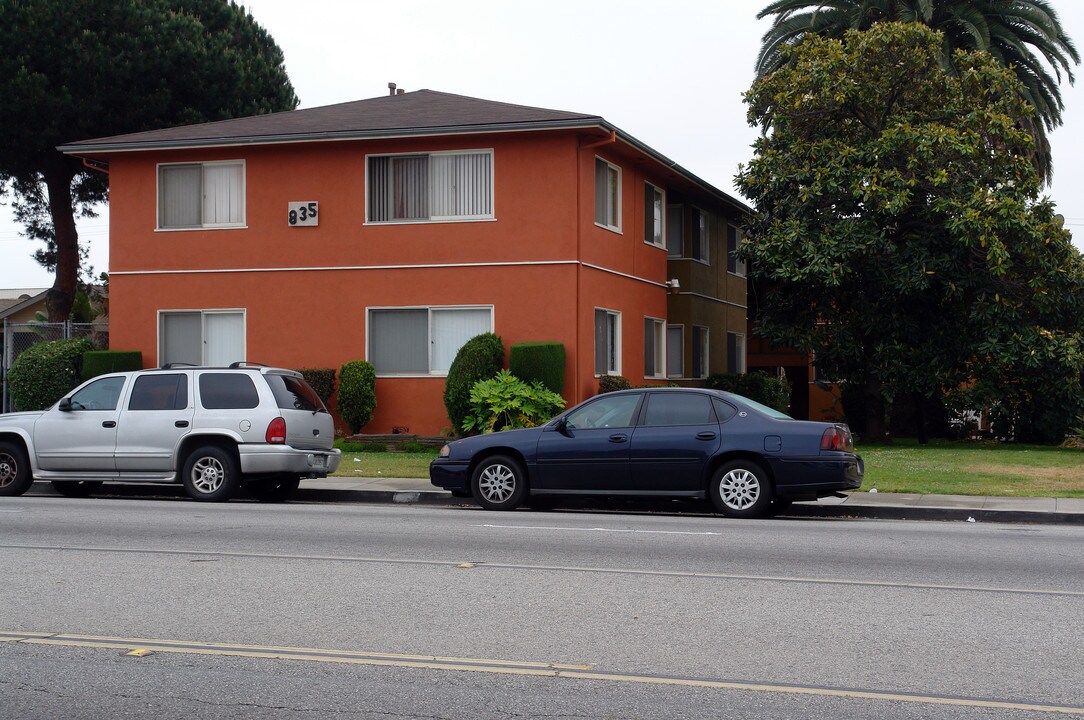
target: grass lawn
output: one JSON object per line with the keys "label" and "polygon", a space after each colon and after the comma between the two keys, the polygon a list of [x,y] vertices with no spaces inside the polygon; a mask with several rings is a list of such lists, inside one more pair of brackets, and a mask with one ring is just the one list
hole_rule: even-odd
{"label": "grass lawn", "polygon": [[1084,498],[1084,451],[1046,446],[970,443],[935,441],[924,447],[913,440],[898,440],[892,445],[863,446],[857,449],[865,461],[865,479],[861,490],[876,489],[881,492],[1036,497]]}
{"label": "grass lawn", "polygon": [[[1042,446],[1025,446],[935,441],[923,448],[913,440],[897,440],[893,446],[866,446],[858,448],[865,462],[866,475],[862,490],[876,489],[880,492],[975,495],[1055,497],[1084,497],[1084,451]],[[335,475],[345,477],[389,477],[428,478],[428,466],[437,453],[435,449],[427,452],[401,453],[385,452],[343,453],[343,461]]]}

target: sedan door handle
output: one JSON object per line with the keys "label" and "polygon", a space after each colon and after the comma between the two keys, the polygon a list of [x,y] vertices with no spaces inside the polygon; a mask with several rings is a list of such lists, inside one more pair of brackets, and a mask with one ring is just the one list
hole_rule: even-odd
{"label": "sedan door handle", "polygon": [[706,431],[705,432],[701,432],[696,435],[696,438],[700,440],[712,440],[716,438],[716,432]]}
{"label": "sedan door handle", "polygon": [[175,422],[175,427],[179,428],[183,428],[188,427],[189,423],[188,421],[184,420],[179,420]]}
{"label": "sedan door handle", "polygon": [[103,421],[102,423],[102,427],[105,428],[115,428],[117,424],[116,421],[109,420],[107,421]]}
{"label": "sedan door handle", "polygon": [[610,442],[619,443],[625,442],[628,438],[628,436],[624,434],[614,434],[609,437]]}

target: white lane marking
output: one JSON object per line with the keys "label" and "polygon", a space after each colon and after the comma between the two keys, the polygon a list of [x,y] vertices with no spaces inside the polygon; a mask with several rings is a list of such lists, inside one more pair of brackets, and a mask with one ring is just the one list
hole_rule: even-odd
{"label": "white lane marking", "polygon": [[721,533],[708,531],[695,532],[689,531],[666,531],[608,528],[599,527],[585,528],[553,526],[527,526],[509,525],[481,524],[474,527],[497,529],[518,529],[581,532],[587,531],[598,532],[641,534],[649,534],[711,536],[721,535]]}

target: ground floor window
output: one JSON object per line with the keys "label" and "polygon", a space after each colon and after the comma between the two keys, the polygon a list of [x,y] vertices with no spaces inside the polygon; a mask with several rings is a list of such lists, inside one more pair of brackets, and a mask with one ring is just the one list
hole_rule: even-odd
{"label": "ground floor window", "polygon": [[[708,339],[709,331],[707,327],[697,326],[693,326],[692,331],[692,349],[693,353],[692,360],[692,377],[697,378],[705,378],[709,375],[708,348]],[[744,359],[741,365],[744,372]]]}
{"label": "ground floor window", "polygon": [[667,325],[667,373],[668,377],[675,378],[683,377],[684,369],[684,327],[680,325]]}
{"label": "ground floor window", "polygon": [[595,375],[620,374],[621,369],[620,356],[620,313],[615,311],[596,308],[594,319],[595,351]]}
{"label": "ground floor window", "polygon": [[368,358],[379,376],[445,375],[459,350],[466,342],[477,335],[494,331],[493,306],[475,307],[370,308],[368,312]]}
{"label": "ground floor window", "polygon": [[746,373],[746,359],[745,336],[741,334],[728,332],[727,336],[728,344],[728,366],[727,370],[731,373]]}
{"label": "ground floor window", "polygon": [[160,311],[159,316],[159,364],[174,363],[224,367],[234,362],[246,360],[245,310],[187,310],[183,311]]}
{"label": "ground floor window", "polygon": [[664,320],[652,318],[645,318],[644,332],[645,365],[644,374],[645,378],[661,378],[665,376],[665,331],[666,325]]}

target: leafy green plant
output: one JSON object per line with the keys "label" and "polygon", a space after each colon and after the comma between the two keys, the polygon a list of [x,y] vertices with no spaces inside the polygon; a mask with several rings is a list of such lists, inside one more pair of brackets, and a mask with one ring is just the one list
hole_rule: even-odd
{"label": "leafy green plant", "polygon": [[559,394],[564,388],[566,357],[564,345],[559,342],[524,342],[511,345],[509,352],[509,370],[516,376],[529,383],[538,380],[548,389]]}
{"label": "leafy green plant", "polygon": [[366,443],[352,442],[339,439],[334,442],[334,447],[345,453],[382,453],[387,452],[387,446],[382,443]]}
{"label": "leafy green plant", "polygon": [[746,397],[785,413],[788,411],[791,395],[791,385],[784,379],[769,375],[763,372],[754,372],[745,374],[729,373],[714,374],[708,377],[706,385],[710,388],[729,392]]}
{"label": "leafy green plant", "polygon": [[459,350],[449,369],[445,384],[444,403],[453,428],[462,429],[465,419],[471,412],[471,390],[478,381],[493,377],[504,365],[504,347],[500,337],[492,333],[484,333],[468,340]]}
{"label": "leafy green plant", "polygon": [[604,375],[599,378],[599,390],[598,394],[603,394],[620,390],[632,389],[632,384],[626,377],[619,375]]}
{"label": "leafy green plant", "polygon": [[477,382],[470,391],[471,411],[464,420],[462,426],[464,431],[486,433],[507,429],[534,427],[548,420],[564,408],[566,402],[560,395],[547,389],[538,381],[528,384],[516,377],[509,370],[501,370],[495,377]]}
{"label": "leafy green plant", "polygon": [[326,405],[334,394],[336,372],[333,368],[303,368],[298,370],[307,382]]}
{"label": "leafy green plant", "polygon": [[1080,416],[1076,420],[1074,427],[1070,428],[1065,439],[1060,447],[1075,449],[1084,449],[1084,416]]}
{"label": "leafy green plant", "polygon": [[86,339],[67,339],[37,344],[20,353],[8,374],[11,397],[17,411],[41,410],[50,406],[79,384],[82,380],[82,366],[84,354],[94,349],[93,343]]}
{"label": "leafy green plant", "polygon": [[376,374],[373,365],[367,361],[355,360],[343,365],[339,373],[339,385],[337,397],[340,415],[352,432],[356,433],[371,420],[377,404],[375,389]]}

